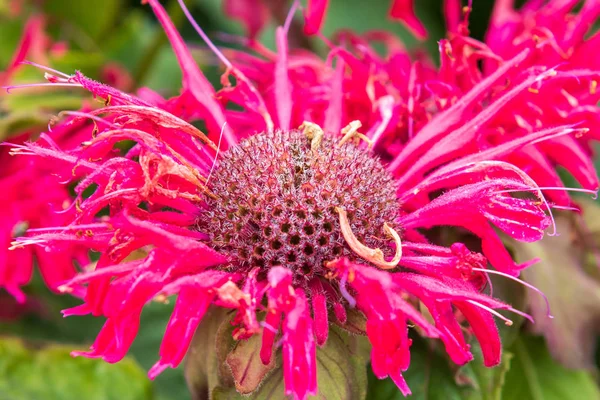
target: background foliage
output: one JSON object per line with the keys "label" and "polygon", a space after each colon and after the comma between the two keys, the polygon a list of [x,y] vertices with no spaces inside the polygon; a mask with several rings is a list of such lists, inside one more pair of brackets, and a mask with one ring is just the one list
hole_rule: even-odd
{"label": "background foliage", "polygon": [[[593,248],[600,240],[600,214],[594,202],[585,203],[588,231],[582,232],[580,216],[563,217],[560,222],[562,236],[533,245],[513,245],[516,258],[542,257],[545,262],[527,271],[524,277],[542,289],[551,299],[555,320],[537,326],[519,324],[502,329],[506,349],[501,366],[492,369],[483,368],[480,358],[461,368],[451,364],[436,345],[415,339],[412,364],[405,376],[414,393],[413,399],[506,400],[510,399],[557,400],[600,400],[596,376],[600,358],[595,351],[598,340],[596,328],[600,319],[600,283]],[[133,345],[130,358],[116,365],[68,356],[70,349],[86,349],[93,340],[103,322],[91,317],[62,318],[59,310],[78,304],[69,297],[51,295],[37,276],[27,289],[29,298],[25,305],[17,305],[4,293],[0,293],[0,307],[5,315],[20,317],[0,323],[0,400],[89,399],[132,399],[183,400],[191,398],[181,369],[166,371],[151,383],[143,373],[156,361],[159,346],[172,306],[156,303],[145,309],[138,338]],[[25,1],[16,17],[11,10],[11,2],[0,1],[0,71],[10,62],[28,17],[40,13],[47,15],[47,29],[53,40],[67,43],[66,51],[49,54],[48,65],[68,73],[76,69],[95,79],[106,80],[107,66],[116,66],[127,72],[131,80],[123,83],[127,91],[146,86],[166,96],[177,94],[182,76],[165,36],[148,8],[137,1],[103,0],[73,1],[67,0]],[[0,95],[0,140],[24,128],[44,129],[51,115],[61,110],[79,108],[85,96],[73,91],[32,92],[19,91],[9,96]],[[390,0],[372,0],[366,8],[363,0],[333,0],[323,32],[328,35],[343,27],[361,32],[377,27],[395,32],[411,47],[417,43],[404,28],[385,19]],[[197,21],[219,42],[217,33],[242,34],[241,26],[223,16],[220,0],[188,0]],[[170,13],[210,78],[217,82],[218,70],[215,60],[206,51],[178,9],[175,0],[166,3]],[[368,381],[367,398],[381,400],[401,399],[401,395],[390,380],[379,381],[365,370],[345,366],[332,372],[333,376],[347,376],[350,370],[357,382]],[[419,0],[417,12],[431,33],[426,46],[433,55],[437,49],[436,41],[444,35],[440,0]],[[532,308],[535,315],[540,299],[520,287],[500,281],[495,284],[496,294],[519,306]],[[483,38],[493,1],[476,0],[471,22],[473,36]],[[40,72],[32,68],[22,68],[15,80],[40,82]],[[319,382],[323,398],[339,398],[342,388],[328,387]],[[334,341],[324,351],[333,357],[345,347]],[[267,46],[274,47],[272,26],[260,38]],[[347,388],[350,397],[365,392],[362,388]],[[231,393],[217,391],[214,398],[230,398]],[[319,42],[310,44],[318,50]]]}

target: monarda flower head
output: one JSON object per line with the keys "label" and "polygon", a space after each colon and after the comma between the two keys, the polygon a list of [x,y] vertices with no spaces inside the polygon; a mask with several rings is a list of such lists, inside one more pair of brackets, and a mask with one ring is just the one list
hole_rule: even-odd
{"label": "monarda flower head", "polygon": [[[218,93],[205,79],[159,2],[149,2],[172,43],[184,75],[182,95],[166,101],[158,96],[136,97],[88,79],[79,72],[71,76],[49,70],[48,78],[51,83],[80,87],[105,100],[105,106],[80,115],[98,122],[88,140],[72,151],[33,143],[15,146],[12,153],[33,155],[54,165],[61,180],[77,180],[74,219],[67,225],[30,230],[15,246],[38,245],[50,250],[68,243],[89,248],[101,254],[94,268],[62,284],[63,292],[86,290],[83,305],[65,311],[65,315],[93,314],[107,319],[90,351],[74,353],[116,362],[125,356],[138,331],[141,311],[149,301],[178,295],[151,377],[180,364],[200,323],[211,306],[232,310],[233,337],[237,342],[261,338],[260,360],[269,366],[280,342],[285,393],[299,400],[318,393],[317,347],[326,345],[332,322],[345,327],[351,311],[359,310],[366,319],[364,331],[370,341],[372,371],[380,379],[390,376],[405,396],[411,392],[401,373],[410,367],[411,333],[440,339],[452,361],[462,365],[473,358],[465,328],[480,342],[485,365],[495,366],[501,359],[501,343],[493,317],[512,323],[496,310],[519,311],[483,292],[490,272],[513,278],[531,263],[515,264],[495,229],[522,242],[540,241],[551,222],[550,207],[536,181],[510,161],[511,156],[526,145],[586,134],[585,126],[545,124],[525,134],[506,135],[501,141],[487,140],[490,124],[497,112],[516,113],[527,88],[557,78],[553,69],[519,71],[528,54],[499,63],[490,75],[460,92],[435,78],[442,74],[425,60],[415,60],[385,33],[361,37],[346,32],[326,62],[304,51],[289,51],[286,38],[289,22],[277,29],[277,53],[258,48],[259,54],[232,53],[233,62],[206,40],[227,68]],[[480,238],[481,252],[474,252],[458,241],[447,248],[431,241],[431,227],[458,227]],[[385,61],[368,47],[369,40],[383,40],[393,53]],[[509,74],[519,82],[496,97],[494,88]],[[448,88],[444,98],[425,90],[435,87]],[[199,119],[205,122],[206,133],[189,123]],[[135,144],[125,150],[115,145],[124,141]],[[191,20],[203,38],[205,33]]]}

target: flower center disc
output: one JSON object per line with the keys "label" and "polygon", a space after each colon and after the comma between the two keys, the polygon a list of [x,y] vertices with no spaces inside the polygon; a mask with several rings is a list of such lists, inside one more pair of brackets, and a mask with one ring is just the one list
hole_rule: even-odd
{"label": "flower center disc", "polygon": [[306,282],[316,275],[324,273],[323,263],[341,256],[359,261],[345,241],[340,229],[339,215],[334,208],[340,207],[346,210],[352,231],[363,244],[373,248],[381,248],[388,257],[394,253],[382,228],[385,222],[393,226],[398,213],[394,180],[378,159],[350,142],[338,147],[336,139],[325,136],[317,149],[313,152],[310,140],[300,131],[280,132],[253,135],[219,156],[219,167],[213,173],[208,186],[217,198],[208,200],[208,210],[200,217],[199,228],[210,235],[213,247],[232,258],[231,268],[249,270],[255,267],[265,269],[279,265],[289,268],[294,272],[296,283]]}

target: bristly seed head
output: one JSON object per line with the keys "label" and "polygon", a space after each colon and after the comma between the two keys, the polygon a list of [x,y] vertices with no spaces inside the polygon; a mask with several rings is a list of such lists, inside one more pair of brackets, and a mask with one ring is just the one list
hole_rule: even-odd
{"label": "bristly seed head", "polygon": [[377,158],[349,142],[337,147],[335,138],[325,136],[318,148],[311,150],[311,141],[300,131],[261,133],[241,142],[235,147],[220,155],[219,165],[211,177],[210,190],[216,197],[207,199],[208,209],[199,219],[199,228],[210,235],[213,247],[233,258],[231,268],[247,270],[256,267],[264,269],[280,265],[292,269],[297,285],[325,273],[323,263],[344,256],[358,262],[363,262],[350,248],[342,236],[337,207],[343,207],[355,237],[369,247],[382,249],[386,257],[393,257],[394,253],[389,236],[384,232],[384,224],[393,225],[399,211],[394,180]]}

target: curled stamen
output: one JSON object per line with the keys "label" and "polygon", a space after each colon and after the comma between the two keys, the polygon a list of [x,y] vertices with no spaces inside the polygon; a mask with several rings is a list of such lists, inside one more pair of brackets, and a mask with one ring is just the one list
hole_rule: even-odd
{"label": "curled stamen", "polygon": [[591,195],[593,200],[598,200],[598,193],[599,189],[594,190],[581,188],[555,187],[541,187],[537,186],[531,188],[509,189],[502,190],[493,192],[496,194],[501,194],[519,192],[538,192],[538,197],[542,200],[546,207],[549,213],[552,222],[553,232],[548,234],[548,236],[552,236],[554,237],[559,235],[555,221],[552,211],[552,208],[560,209],[560,206],[551,206],[540,193],[543,189],[545,191],[556,190],[560,190],[570,192],[577,192],[589,194]]}
{"label": "curled stamen", "polygon": [[505,273],[498,271],[479,268],[472,268],[473,271],[478,271],[486,273],[490,273],[505,277],[521,284],[534,291],[543,297],[546,304],[547,312],[547,318],[554,318],[550,312],[550,305],[548,299],[542,291],[534,286],[520,279]]}
{"label": "curled stamen", "polygon": [[398,264],[402,256],[401,240],[397,232],[386,223],[384,223],[384,232],[394,240],[396,245],[396,251],[392,261],[386,261],[382,250],[378,248],[374,249],[368,247],[360,242],[353,233],[348,218],[346,211],[340,207],[335,207],[335,211],[339,214],[339,218],[342,234],[349,246],[357,255],[381,268],[386,270],[395,268]]}
{"label": "curled stamen", "polygon": [[485,274],[484,275],[486,279],[487,285],[488,285],[490,289],[489,290],[489,296],[492,297],[493,297],[494,289],[493,284],[489,275]]}
{"label": "curled stamen", "polygon": [[373,144],[373,141],[365,135],[359,132],[358,133],[358,129],[362,127],[362,123],[356,120],[351,122],[345,127],[340,132],[344,135],[340,141],[337,146],[340,147],[345,143],[351,139],[356,138],[359,140],[363,140],[367,143],[369,148],[371,148]]}
{"label": "curled stamen", "polygon": [[516,309],[512,308],[508,308],[508,310],[527,319],[528,320],[532,323],[536,323],[535,322],[532,316],[526,313]]}

